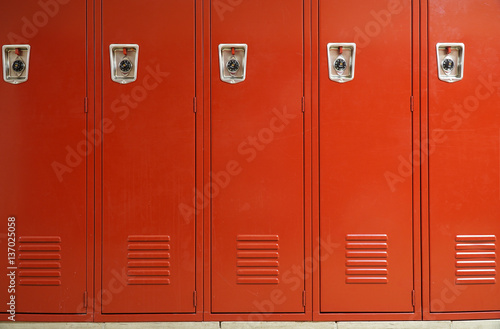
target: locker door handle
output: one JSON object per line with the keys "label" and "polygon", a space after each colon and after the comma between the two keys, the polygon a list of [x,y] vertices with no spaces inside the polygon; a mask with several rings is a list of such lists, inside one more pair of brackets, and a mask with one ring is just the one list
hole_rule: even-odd
{"label": "locker door handle", "polygon": [[138,64],[139,50],[139,45],[135,44],[111,44],[109,48],[110,53],[110,57],[111,79],[115,82],[122,84],[127,84],[136,81],[137,77]]}
{"label": "locker door handle", "polygon": [[465,47],[463,43],[436,43],[436,56],[437,62],[438,78],[442,81],[450,83],[456,82],[462,80],[463,76],[464,68],[464,53]]}
{"label": "locker door handle", "polygon": [[28,81],[30,54],[30,45],[25,44],[23,45],[6,45],[2,46],[3,77],[5,82],[13,84],[19,84]]}
{"label": "locker door handle", "polygon": [[220,76],[221,81],[232,84],[243,82],[246,78],[247,57],[248,49],[247,44],[219,44],[218,49],[219,54]]}
{"label": "locker door handle", "polygon": [[354,79],[355,67],[356,45],[355,43],[327,43],[327,50],[328,61],[329,77],[333,82],[343,83],[351,81]]}

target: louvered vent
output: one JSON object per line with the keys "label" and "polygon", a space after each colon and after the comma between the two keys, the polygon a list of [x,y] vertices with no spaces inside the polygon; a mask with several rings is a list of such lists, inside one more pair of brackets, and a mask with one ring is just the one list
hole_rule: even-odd
{"label": "louvered vent", "polygon": [[61,238],[57,236],[21,236],[19,239],[19,251],[18,256],[19,260],[18,264],[19,272],[19,285],[24,286],[61,286]]}
{"label": "louvered vent", "polygon": [[384,284],[388,283],[388,238],[386,234],[348,234],[346,237],[346,283],[351,284]]}
{"label": "louvered vent", "polygon": [[456,235],[456,284],[492,284],[496,283],[496,235]]}
{"label": "louvered vent", "polygon": [[279,276],[279,245],[278,243],[279,239],[278,235],[237,235],[237,284],[279,284],[278,274]]}
{"label": "louvered vent", "polygon": [[132,235],[128,237],[128,260],[127,283],[130,285],[170,285],[170,236],[166,235]]}

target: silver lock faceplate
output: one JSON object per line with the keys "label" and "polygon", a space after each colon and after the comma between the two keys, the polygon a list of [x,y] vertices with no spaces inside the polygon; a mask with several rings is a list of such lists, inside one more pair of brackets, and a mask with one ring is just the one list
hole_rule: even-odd
{"label": "silver lock faceplate", "polygon": [[465,47],[463,43],[437,43],[436,46],[437,63],[438,77],[441,81],[451,83],[459,81],[463,78],[464,66],[464,53]]}
{"label": "silver lock faceplate", "polygon": [[116,82],[121,84],[125,84],[130,83],[136,81],[137,77],[138,62],[139,50],[139,46],[136,44],[110,44],[110,58],[111,76],[112,80]]}
{"label": "silver lock faceplate", "polygon": [[355,61],[356,43],[328,43],[327,48],[328,63],[329,75],[330,80],[340,83],[344,83],[350,81],[354,79],[355,65]]}
{"label": "silver lock faceplate", "polygon": [[228,83],[233,84],[239,83],[244,81],[246,77],[247,56],[248,46],[245,44],[219,44],[218,48],[219,54],[220,77],[221,81]]}
{"label": "silver lock faceplate", "polygon": [[19,84],[27,81],[28,79],[29,68],[30,52],[30,45],[4,45],[2,49],[3,75],[4,81],[13,84]]}

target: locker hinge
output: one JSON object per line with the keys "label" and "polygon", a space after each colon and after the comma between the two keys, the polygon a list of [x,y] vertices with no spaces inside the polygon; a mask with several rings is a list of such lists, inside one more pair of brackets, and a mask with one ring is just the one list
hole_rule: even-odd
{"label": "locker hinge", "polygon": [[305,289],[302,293],[302,303],[305,308],[306,305],[306,293]]}
{"label": "locker hinge", "polygon": [[412,290],[412,306],[415,306],[415,290]]}
{"label": "locker hinge", "polygon": [[195,291],[193,291],[193,306],[196,307],[197,305],[197,292]]}
{"label": "locker hinge", "polygon": [[197,106],[196,97],[194,97],[193,100],[193,110],[195,114],[197,111]]}
{"label": "locker hinge", "polygon": [[410,98],[410,109],[412,113],[414,109],[414,99],[412,95]]}
{"label": "locker hinge", "polygon": [[305,99],[306,98],[302,97],[301,102],[301,106],[302,112],[305,112]]}
{"label": "locker hinge", "polygon": [[87,113],[88,111],[88,99],[86,96],[84,99],[84,113]]}
{"label": "locker hinge", "polygon": [[86,308],[87,308],[87,291],[85,291],[83,295],[83,307]]}

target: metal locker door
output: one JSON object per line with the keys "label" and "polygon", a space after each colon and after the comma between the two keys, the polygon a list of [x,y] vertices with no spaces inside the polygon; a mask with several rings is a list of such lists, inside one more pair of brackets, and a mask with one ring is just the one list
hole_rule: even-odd
{"label": "metal locker door", "polygon": [[[387,172],[398,173],[399,158],[412,158],[412,118],[410,108],[410,98],[412,94],[412,18],[411,1],[392,2],[367,0],[357,2],[354,10],[352,2],[320,1],[319,31],[320,39],[319,123],[320,227],[320,312],[412,312],[413,269],[412,214],[412,175],[394,185]],[[352,67],[347,79],[337,81],[346,67],[345,60],[337,61],[342,44],[346,59],[353,52]],[[329,75],[329,69],[342,73]],[[328,61],[331,52],[334,56]]]}
{"label": "metal locker door", "polygon": [[[243,312],[303,312],[302,295],[304,284],[302,275],[304,258],[303,179],[303,120],[301,106],[303,90],[303,3],[299,0],[267,1],[267,0],[242,1],[230,11],[222,11],[213,3],[211,29],[211,195],[212,199],[211,258],[211,313]],[[223,54],[222,62],[218,53]]]}
{"label": "metal locker door", "polygon": [[3,77],[0,82],[0,98],[2,102],[0,114],[0,151],[2,155],[0,177],[1,249],[16,254],[2,257],[1,296],[2,302],[9,302],[14,295],[16,313],[84,313],[83,298],[86,288],[86,152],[93,147],[86,142],[86,116],[84,106],[86,91],[86,1],[75,1],[64,4],[54,2],[43,3],[34,0],[23,2],[21,9],[18,2],[3,2],[0,17],[0,41],[2,45]]}
{"label": "metal locker door", "polygon": [[[497,273],[498,251],[500,232],[499,218],[500,212],[499,164],[500,144],[500,114],[498,110],[500,99],[500,37],[497,32],[500,28],[500,2],[491,0],[483,1],[462,0],[458,1],[432,0],[429,4],[429,21],[428,25],[429,49],[428,76],[429,88],[429,172],[430,288],[430,312],[487,311],[500,310],[500,286]],[[456,52],[458,48],[452,46],[449,50],[456,67],[460,68],[460,61],[464,60],[461,70],[463,76],[461,80],[451,83],[438,79],[438,70],[442,73],[443,53],[435,46],[441,42],[446,50],[446,43],[463,43],[461,55]]]}
{"label": "metal locker door", "polygon": [[193,204],[195,182],[195,119],[192,100],[195,96],[195,1],[177,0],[151,0],[139,1],[105,0],[103,4],[103,123],[115,127],[103,137],[103,289],[109,287],[115,291],[111,297],[103,296],[102,313],[191,313],[195,311],[193,296],[195,289],[195,224],[193,216],[183,216],[179,204]]}

